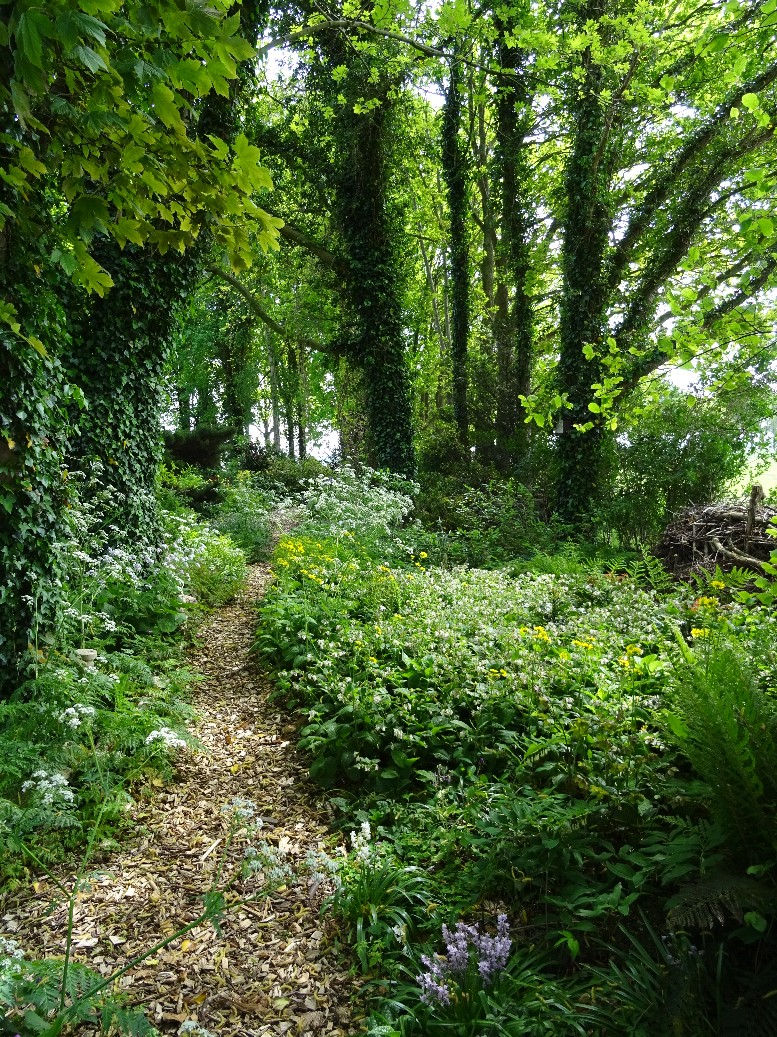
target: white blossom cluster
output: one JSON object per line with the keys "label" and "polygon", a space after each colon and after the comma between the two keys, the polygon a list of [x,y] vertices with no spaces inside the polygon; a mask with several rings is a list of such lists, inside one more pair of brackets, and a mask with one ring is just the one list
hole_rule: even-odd
{"label": "white blossom cluster", "polygon": [[25,956],[17,941],[6,937],[0,936],[0,958],[6,958],[16,960],[22,960]]}
{"label": "white blossom cluster", "polygon": [[75,795],[64,775],[40,769],[33,772],[31,778],[22,784],[22,791],[33,793],[43,806],[53,806],[63,803],[74,803]]}
{"label": "white blossom cluster", "polygon": [[160,728],[152,731],[145,739],[145,744],[150,745],[156,742],[162,742],[165,748],[172,749],[177,749],[186,748],[187,744],[185,740],[176,732],[170,728],[164,726]]}
{"label": "white blossom cluster", "polygon": [[258,815],[256,804],[251,800],[235,796],[226,804],[222,805],[221,812],[241,821],[257,820],[257,826],[261,827],[263,823],[261,819]]}
{"label": "white blossom cluster", "polygon": [[[359,474],[345,465],[335,475],[318,477],[308,481],[308,485],[301,498],[308,515],[307,523],[319,528],[324,527],[330,536],[337,536],[349,531],[358,531],[361,537],[369,538],[372,533],[387,534],[412,512],[413,499],[405,490],[416,493],[419,487],[390,476],[365,469]],[[304,531],[306,523],[300,528]]]}
{"label": "white blossom cluster", "polygon": [[57,720],[68,727],[75,729],[81,726],[83,722],[93,718],[96,712],[95,708],[81,703],[77,703],[73,706],[67,708],[57,715]]}
{"label": "white blossom cluster", "polygon": [[260,873],[265,882],[276,885],[290,882],[294,877],[294,871],[286,857],[286,853],[281,844],[277,846],[265,840],[258,840],[255,845],[248,846],[244,852],[244,872],[248,874]]}
{"label": "white blossom cluster", "polygon": [[367,861],[374,856],[375,848],[372,842],[372,836],[371,827],[368,821],[363,821],[358,832],[353,831],[349,834],[353,851],[358,860]]}
{"label": "white blossom cluster", "polygon": [[195,1020],[185,1020],[180,1026],[177,1033],[183,1037],[188,1034],[194,1037],[215,1037],[215,1035]]}

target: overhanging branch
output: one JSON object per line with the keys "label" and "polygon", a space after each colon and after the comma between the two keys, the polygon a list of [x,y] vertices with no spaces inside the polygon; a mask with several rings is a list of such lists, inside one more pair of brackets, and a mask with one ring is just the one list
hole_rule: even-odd
{"label": "overhanging branch", "polygon": [[303,248],[315,256],[326,266],[342,275],[348,274],[349,270],[348,263],[289,224],[285,223],[278,230],[279,236]]}
{"label": "overhanging branch", "polygon": [[252,312],[268,327],[283,340],[290,343],[300,344],[309,349],[335,356],[337,352],[328,345],[304,336],[296,335],[290,332],[282,325],[273,319],[262,306],[255,294],[249,289],[230,271],[216,265],[210,265],[208,269],[228,284],[244,298]]}

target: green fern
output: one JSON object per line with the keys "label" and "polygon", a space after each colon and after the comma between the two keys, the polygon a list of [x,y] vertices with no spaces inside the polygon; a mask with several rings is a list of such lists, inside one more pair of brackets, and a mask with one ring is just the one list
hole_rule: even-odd
{"label": "green fern", "polygon": [[682,889],[670,902],[668,920],[673,928],[708,930],[732,920],[742,924],[746,910],[752,910],[767,914],[772,913],[777,905],[774,893],[764,887],[763,883],[752,878],[734,875],[719,875]]}
{"label": "green fern", "polygon": [[680,717],[682,725],[671,724],[666,731],[678,744],[708,787],[712,812],[727,832],[729,851],[748,859],[747,864],[758,863],[769,858],[777,847],[775,807],[777,803],[777,713],[771,700],[761,692],[749,662],[731,644],[722,641],[707,643],[699,654],[685,647],[683,660],[677,664],[670,695],[674,712]]}
{"label": "green fern", "polygon": [[659,593],[667,593],[674,588],[674,581],[661,560],[643,549],[641,557],[626,563],[622,566],[609,566],[608,573],[615,573],[625,572],[634,583],[640,586],[646,586]]}
{"label": "green fern", "polygon": [[115,1030],[127,1037],[145,1037],[158,1032],[150,1023],[144,1013],[138,1010],[129,1008],[111,999],[103,1005],[101,1013],[102,1030],[107,1034]]}

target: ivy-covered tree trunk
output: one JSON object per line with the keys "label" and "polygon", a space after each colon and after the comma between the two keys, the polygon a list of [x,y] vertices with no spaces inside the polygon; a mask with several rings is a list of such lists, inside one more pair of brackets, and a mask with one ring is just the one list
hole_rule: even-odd
{"label": "ivy-covered tree trunk", "polygon": [[496,459],[502,470],[509,471],[526,450],[526,428],[520,396],[530,393],[533,334],[533,312],[528,283],[531,267],[527,202],[526,197],[530,175],[525,156],[524,139],[530,126],[530,113],[522,69],[522,51],[507,44],[508,32],[516,27],[512,19],[509,26],[495,15],[495,25],[498,31],[497,54],[502,73],[497,83],[495,164],[495,185],[499,200],[499,238],[496,255],[497,282],[494,297],[493,329],[498,377],[496,408]]}
{"label": "ivy-covered tree trunk", "polygon": [[336,421],[339,438],[339,451],[342,460],[356,467],[366,463],[365,428],[364,375],[360,368],[341,357],[334,370],[336,409]]}
{"label": "ivy-covered tree trunk", "polygon": [[109,242],[99,249],[99,260],[110,273],[115,286],[103,297],[90,296],[72,315],[72,341],[65,354],[67,366],[72,370],[74,381],[82,388],[89,407],[79,419],[79,433],[72,443],[71,455],[75,466],[95,458],[103,463],[103,481],[116,489],[120,501],[110,521],[125,534],[143,543],[154,539],[158,529],[155,496],[155,476],[161,453],[160,421],[167,350],[176,301],[183,297],[197,263],[191,254],[162,256],[128,246],[123,252]]}
{"label": "ivy-covered tree trunk", "polygon": [[[606,110],[601,101],[601,90],[605,86],[603,69],[593,58],[589,48],[582,56],[583,79],[569,97],[569,108],[574,121],[573,141],[565,176],[566,211],[564,224],[563,275],[560,321],[559,384],[571,407],[565,413],[559,444],[559,480],[556,492],[556,509],[561,518],[575,526],[586,522],[599,495],[603,464],[604,431],[588,407],[592,397],[592,386],[602,381],[602,367],[597,357],[605,331],[606,289],[606,253],[610,226]],[[581,24],[600,20],[606,8],[605,0],[589,0],[575,7]]]}
{"label": "ivy-covered tree trunk", "polygon": [[403,279],[399,265],[398,248],[399,225],[386,201],[388,173],[386,159],[387,137],[390,132],[390,103],[385,91],[381,105],[358,115],[350,109],[342,111],[341,120],[344,124],[341,139],[346,146],[342,154],[337,186],[337,207],[350,270],[346,282],[354,324],[347,352],[363,368],[367,426],[367,447],[370,460],[375,467],[411,475],[415,469],[409,375],[406,368],[401,299]]}
{"label": "ivy-covered tree trunk", "polygon": [[459,135],[462,109],[460,64],[454,55],[450,69],[450,75],[445,104],[442,141],[442,168],[447,191],[450,225],[451,280],[452,284],[450,351],[451,355],[453,408],[459,442],[466,448],[469,442],[468,391],[468,350],[470,307],[470,283],[469,272],[467,170],[466,149]]}
{"label": "ivy-covered tree trunk", "polygon": [[67,497],[67,484],[61,475],[63,458],[71,431],[66,406],[79,398],[55,354],[58,347],[68,336],[65,314],[54,290],[36,275],[35,268],[46,264],[46,240],[25,243],[7,239],[0,231],[0,294],[14,306],[25,333],[36,337],[35,344],[25,340],[4,323],[0,328],[0,700],[10,694],[46,653],[51,632],[55,628],[59,602],[57,583],[63,508]]}
{"label": "ivy-covered tree trunk", "polygon": [[366,445],[371,465],[411,476],[415,470],[409,376],[406,363],[402,307],[404,279],[400,260],[401,222],[389,190],[390,155],[394,134],[392,87],[397,85],[386,75],[381,58],[362,53],[356,62],[338,35],[327,42],[321,80],[332,91],[331,70],[336,67],[348,68],[347,75],[335,86],[348,100],[336,108],[332,133],[337,148],[334,210],[347,268],[343,281],[345,311],[342,346],[347,358],[362,369],[366,412]]}
{"label": "ivy-covered tree trunk", "polygon": [[256,383],[258,379],[255,368],[250,356],[251,346],[251,329],[245,326],[231,330],[227,340],[222,343],[220,354],[223,388],[223,410],[227,424],[233,427],[239,436],[247,438],[253,414],[253,406],[256,394]]}

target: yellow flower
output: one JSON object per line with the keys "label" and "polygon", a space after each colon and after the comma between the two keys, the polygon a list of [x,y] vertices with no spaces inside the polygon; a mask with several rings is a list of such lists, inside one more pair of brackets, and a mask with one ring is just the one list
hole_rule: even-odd
{"label": "yellow flower", "polygon": [[422,551],[418,554],[421,559],[427,558],[428,556],[427,552],[423,551]]}
{"label": "yellow flower", "polygon": [[718,580],[712,580],[710,586],[713,588],[718,590],[725,589],[725,582]]}
{"label": "yellow flower", "polygon": [[625,650],[626,656],[637,655],[642,655],[643,649],[638,645],[631,644],[626,646]]}
{"label": "yellow flower", "polygon": [[709,628],[691,628],[691,637],[697,639],[701,639],[705,638],[709,636]]}

